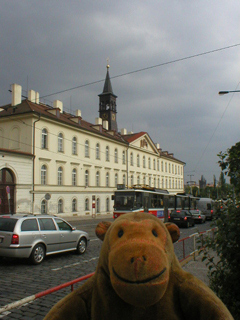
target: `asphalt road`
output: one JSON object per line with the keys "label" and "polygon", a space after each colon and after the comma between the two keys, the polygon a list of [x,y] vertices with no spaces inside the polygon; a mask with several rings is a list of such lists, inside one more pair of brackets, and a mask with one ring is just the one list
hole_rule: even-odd
{"label": "asphalt road", "polygon": [[[0,258],[0,307],[5,305],[35,294],[67,282],[95,271],[97,265],[99,253],[101,248],[101,241],[95,236],[95,227],[100,220],[99,218],[93,219],[92,218],[84,219],[75,217],[71,218],[66,218],[72,225],[89,233],[91,239],[88,248],[84,255],[78,255],[73,252],[46,257],[42,264],[35,266],[30,264],[27,260],[21,259]],[[43,318],[54,304],[70,292],[71,288],[69,287],[25,305],[18,309],[16,308],[5,314],[0,314],[0,319],[11,320],[9,319],[28,320],[37,319],[39,320]],[[210,229],[210,221],[203,224],[197,224],[189,229],[181,228],[181,238],[184,238],[193,233]],[[182,242],[175,244],[175,251],[179,259],[182,259],[183,253],[183,249]],[[193,243],[192,238],[185,241],[185,255],[189,254],[193,248]],[[114,221],[110,216],[101,218],[101,220]],[[75,288],[83,283],[74,285]]]}

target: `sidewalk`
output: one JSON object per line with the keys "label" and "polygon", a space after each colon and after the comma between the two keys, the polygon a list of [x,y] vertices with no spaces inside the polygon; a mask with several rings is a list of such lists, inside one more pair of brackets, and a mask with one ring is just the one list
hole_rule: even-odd
{"label": "sidewalk", "polygon": [[206,266],[207,260],[203,261],[202,260],[202,255],[197,255],[195,262],[193,259],[189,260],[187,259],[184,261],[182,261],[181,265],[184,270],[192,274],[209,286],[209,280],[207,275],[208,273],[208,267]]}

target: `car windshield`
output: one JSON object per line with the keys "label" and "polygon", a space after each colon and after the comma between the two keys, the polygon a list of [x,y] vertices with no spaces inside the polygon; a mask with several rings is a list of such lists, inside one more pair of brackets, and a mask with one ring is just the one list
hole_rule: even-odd
{"label": "car windshield", "polygon": [[0,218],[0,231],[2,231],[13,232],[15,225],[17,221],[17,219],[7,218]]}

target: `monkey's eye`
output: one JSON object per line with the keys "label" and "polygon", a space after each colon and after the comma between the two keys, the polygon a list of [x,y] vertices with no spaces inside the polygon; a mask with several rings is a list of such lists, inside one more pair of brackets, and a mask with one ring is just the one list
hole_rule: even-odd
{"label": "monkey's eye", "polygon": [[158,237],[158,234],[156,230],[154,229],[153,228],[152,233],[155,237]]}
{"label": "monkey's eye", "polygon": [[118,231],[118,237],[121,238],[122,237],[124,233],[122,229]]}

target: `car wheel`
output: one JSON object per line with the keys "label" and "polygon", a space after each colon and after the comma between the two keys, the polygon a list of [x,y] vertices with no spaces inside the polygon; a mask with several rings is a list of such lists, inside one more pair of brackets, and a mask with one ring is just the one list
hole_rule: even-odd
{"label": "car wheel", "polygon": [[77,253],[80,254],[84,254],[87,248],[87,242],[85,238],[81,238],[78,243],[77,248]]}
{"label": "car wheel", "polygon": [[45,248],[42,244],[38,244],[33,248],[30,258],[31,262],[36,265],[39,264],[44,260],[45,256]]}

